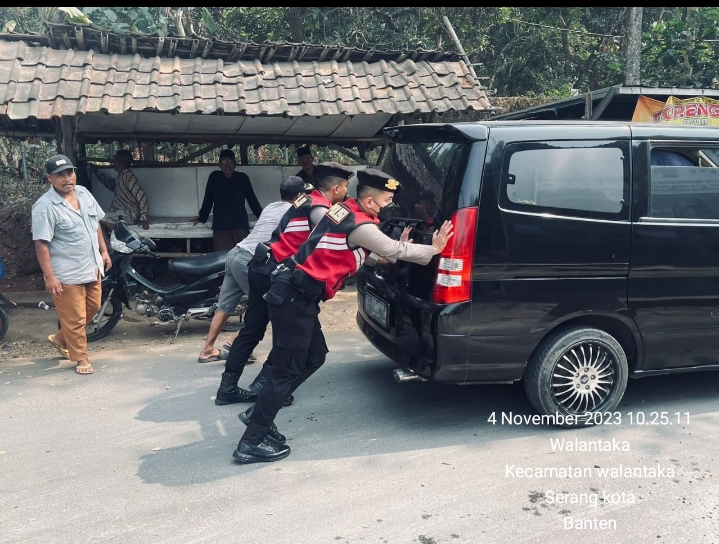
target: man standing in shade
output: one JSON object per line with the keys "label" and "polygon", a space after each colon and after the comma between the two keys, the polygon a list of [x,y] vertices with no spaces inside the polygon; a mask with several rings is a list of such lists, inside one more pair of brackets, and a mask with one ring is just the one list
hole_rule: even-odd
{"label": "man standing in shade", "polygon": [[118,174],[116,178],[100,173],[93,163],[88,164],[89,171],[97,177],[105,187],[116,194],[104,219],[110,231],[119,220],[124,220],[129,223],[136,223],[146,230],[149,229],[149,205],[147,197],[131,167],[133,157],[129,150],[122,149],[115,152],[114,167]]}
{"label": "man standing in shade", "polygon": [[219,164],[220,170],[210,173],[206,187],[203,202],[199,212],[199,216],[192,220],[193,225],[206,222],[211,212],[213,213],[213,246],[215,251],[229,251],[249,235],[249,221],[245,203],[249,204],[252,211],[258,219],[262,212],[262,208],[255,194],[249,178],[245,173],[235,171],[236,159],[233,151],[229,149],[223,149],[220,153]]}
{"label": "man standing in shade", "polygon": [[301,177],[305,183],[314,183],[314,173],[315,175],[314,159],[310,149],[308,146],[297,148],[298,161],[303,168],[295,175]]}

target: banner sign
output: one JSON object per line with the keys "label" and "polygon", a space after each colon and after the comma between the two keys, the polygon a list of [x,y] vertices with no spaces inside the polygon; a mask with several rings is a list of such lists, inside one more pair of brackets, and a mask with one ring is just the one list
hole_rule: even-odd
{"label": "banner sign", "polygon": [[666,103],[649,98],[645,96],[639,96],[631,122],[648,122],[660,124],[719,126],[719,100],[702,97],[687,98],[683,100],[670,96]]}

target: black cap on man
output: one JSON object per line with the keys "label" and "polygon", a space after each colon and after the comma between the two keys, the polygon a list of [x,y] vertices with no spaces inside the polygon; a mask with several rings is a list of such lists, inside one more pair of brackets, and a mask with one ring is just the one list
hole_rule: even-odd
{"label": "black cap on man", "polygon": [[368,168],[368,169],[359,170],[357,173],[357,179],[358,187],[363,186],[371,187],[383,191],[391,192],[395,194],[399,193],[401,190],[401,183],[390,176],[390,175],[380,170]]}
{"label": "black cap on man", "polygon": [[70,158],[66,156],[61,154],[57,154],[49,158],[46,162],[46,172],[49,174],[56,174],[62,171],[69,169],[73,169],[74,166]]}
{"label": "black cap on man", "polygon": [[339,163],[331,161],[332,162],[324,162],[315,166],[314,169],[316,180],[326,177],[334,177],[349,180],[354,174],[353,170]]}
{"label": "black cap on man", "polygon": [[306,183],[299,176],[289,176],[281,182],[280,188],[281,198],[289,200],[301,193],[310,193],[314,190],[314,186],[310,183]]}

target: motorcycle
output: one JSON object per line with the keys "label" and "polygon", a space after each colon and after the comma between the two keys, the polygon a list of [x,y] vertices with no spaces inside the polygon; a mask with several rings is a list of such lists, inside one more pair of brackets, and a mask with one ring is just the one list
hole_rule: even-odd
{"label": "motorcycle", "polygon": [[4,306],[4,305],[8,305],[12,307],[17,307],[17,304],[9,299],[0,292],[0,341],[2,341],[6,334],[8,330],[9,326],[9,318],[8,313]]}
{"label": "motorcycle", "polygon": [[170,344],[175,343],[183,321],[187,319],[212,319],[218,307],[218,295],[224,276],[227,251],[212,252],[198,257],[176,258],[168,260],[168,268],[183,282],[168,286],[157,285],[137,272],[131,263],[134,255],[148,255],[159,260],[159,256],[154,252],[156,245],[150,238],[137,236],[123,220],[115,224],[112,234],[110,255],[113,265],[102,281],[102,304],[99,311],[87,326],[87,339],[91,342],[106,337],[120,320],[124,308],[131,309],[130,298],[135,295],[135,312],[144,317],[156,316],[160,322],[176,322],[175,334]]}

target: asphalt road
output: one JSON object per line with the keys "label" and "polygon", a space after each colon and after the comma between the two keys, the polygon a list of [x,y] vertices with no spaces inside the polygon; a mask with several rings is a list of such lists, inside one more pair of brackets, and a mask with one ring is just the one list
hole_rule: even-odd
{"label": "asphalt road", "polygon": [[[68,362],[53,358],[0,360],[0,536],[3,543],[318,543],[633,542],[719,542],[718,409],[719,372],[632,380],[620,411],[621,423],[569,430],[529,423],[502,424],[502,416],[533,415],[521,386],[441,386],[422,382],[396,383],[390,374],[394,365],[368,344],[358,331],[327,334],[330,351],[326,365],[297,391],[295,404],[280,411],[276,423],[293,450],[288,459],[275,463],[244,466],[233,463],[231,454],[244,428],[236,416],[245,405],[216,406],[213,402],[223,363],[196,364],[196,345],[145,346],[105,352],[93,360],[97,373],[78,377]],[[260,369],[258,363],[247,368],[240,385],[248,385]],[[578,448],[612,448],[620,451],[566,451],[570,442]],[[266,339],[255,353],[266,354],[270,346]],[[497,423],[487,421],[494,412]]]}

